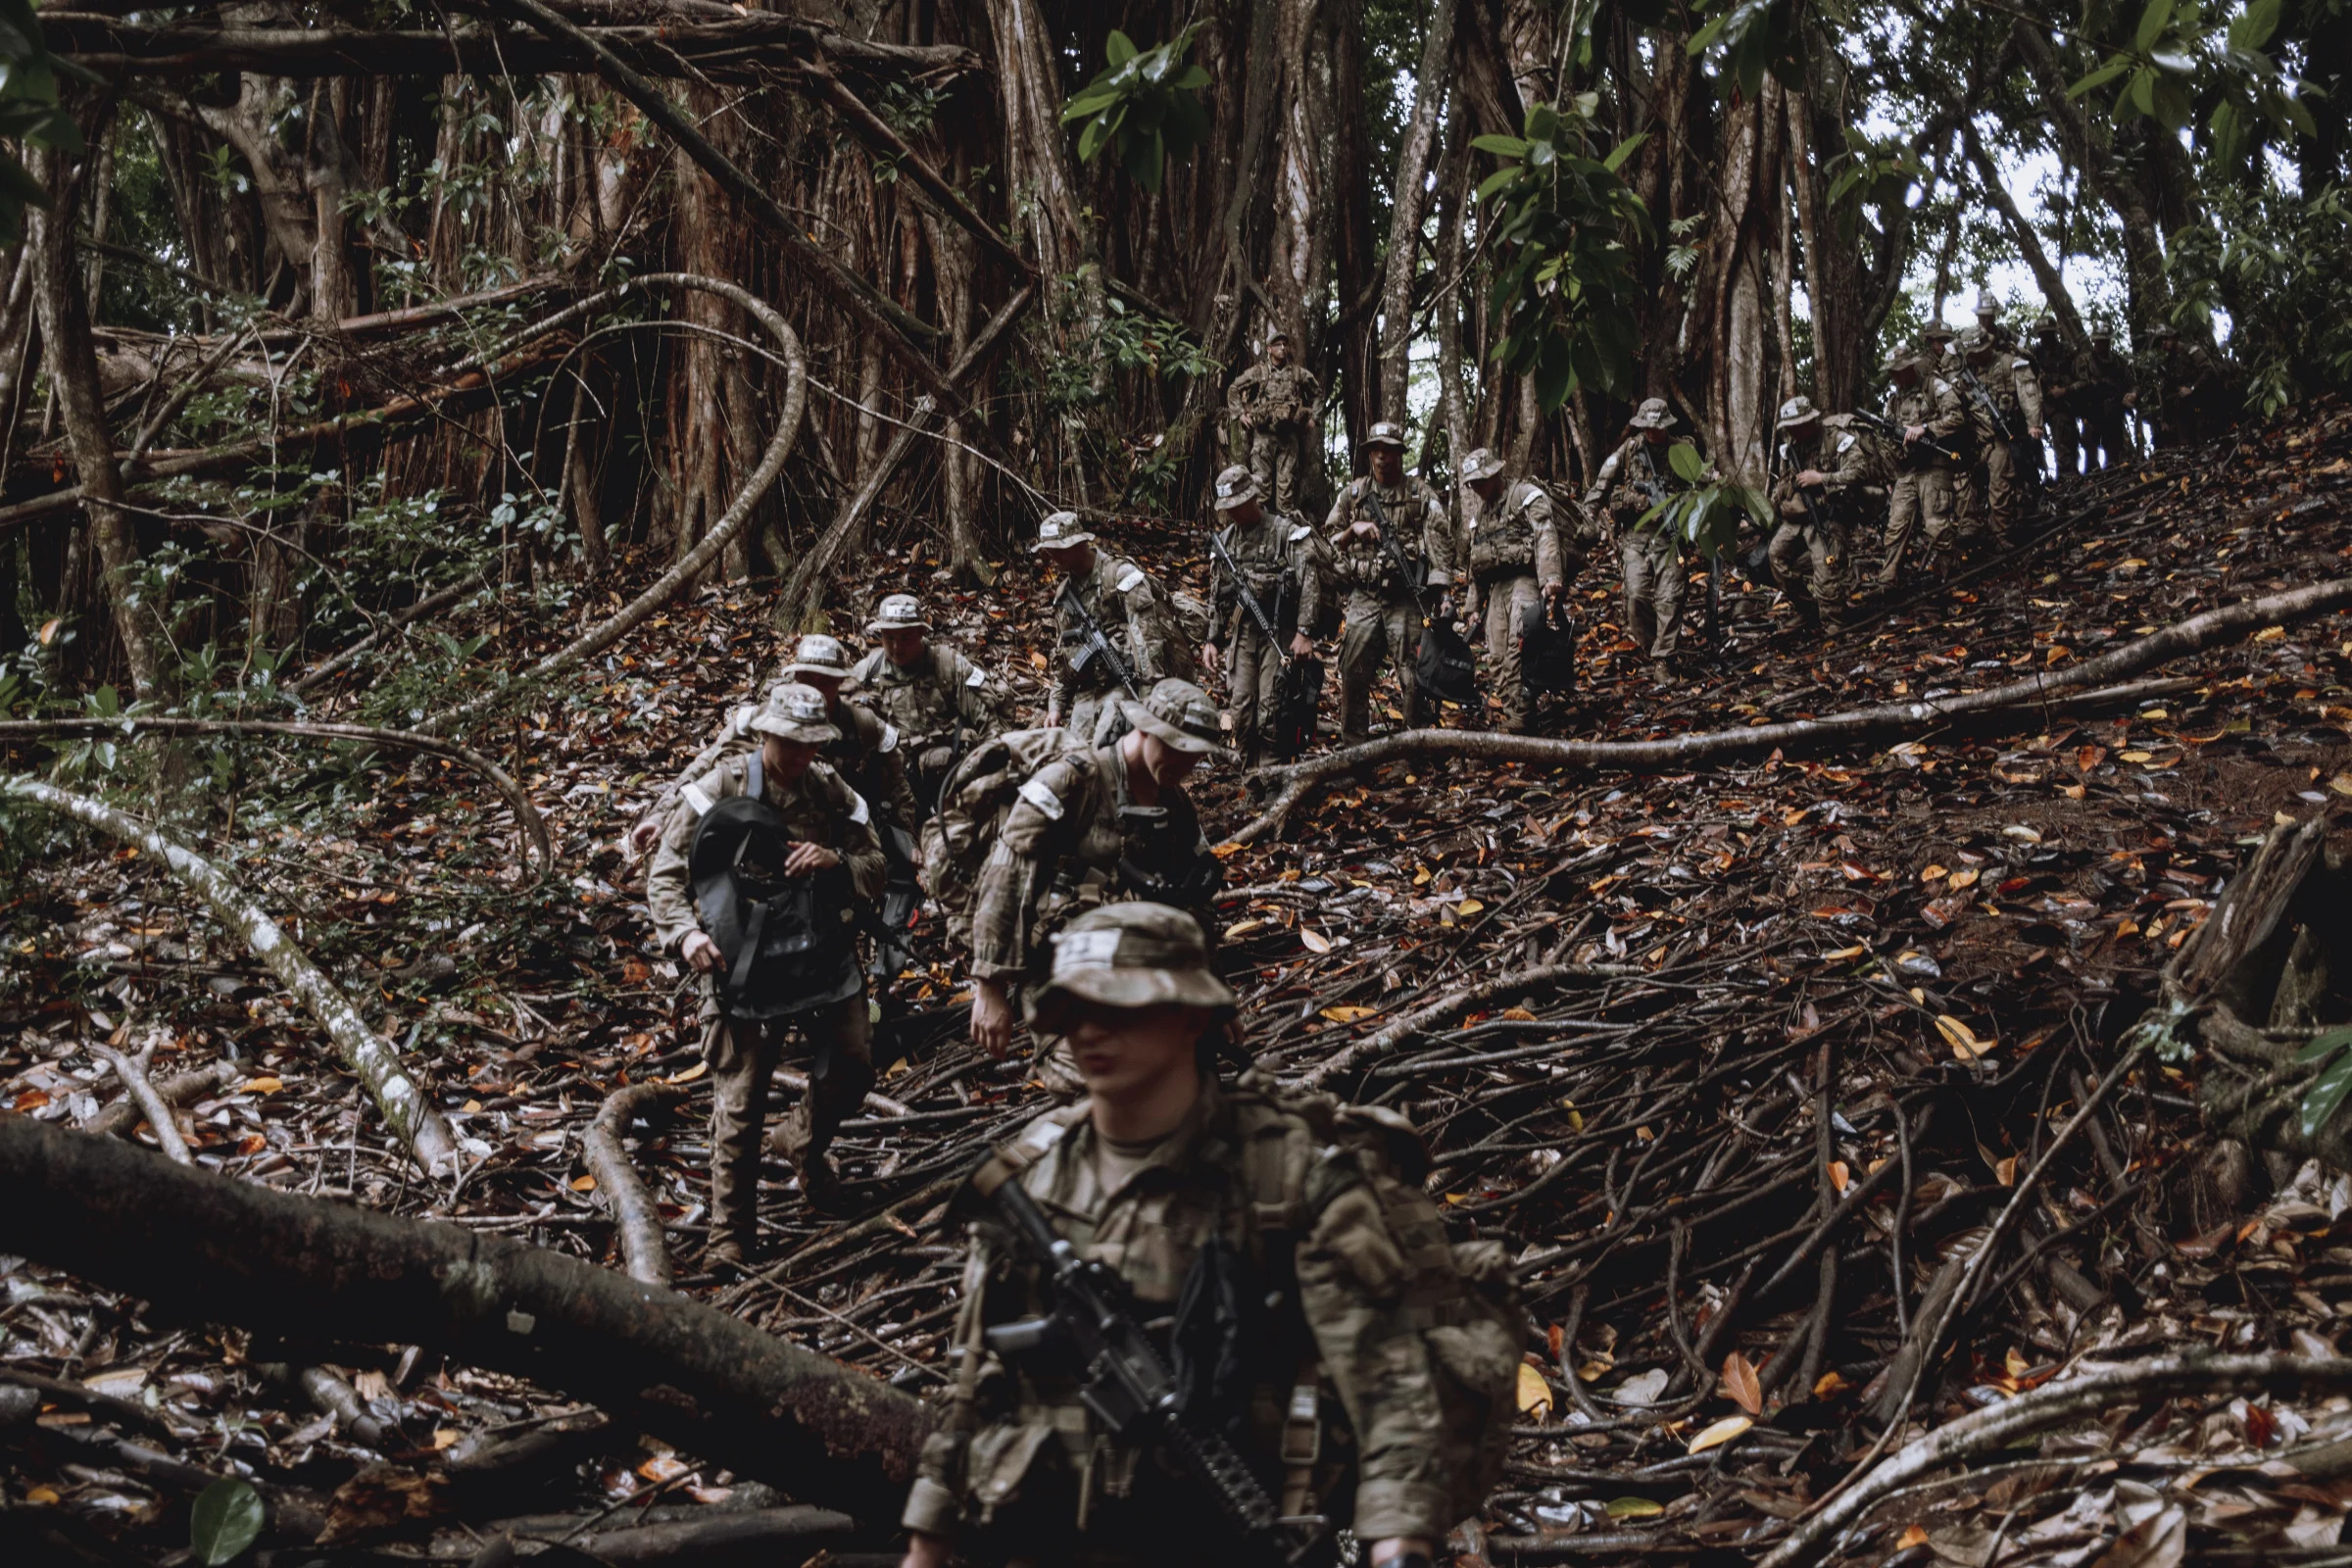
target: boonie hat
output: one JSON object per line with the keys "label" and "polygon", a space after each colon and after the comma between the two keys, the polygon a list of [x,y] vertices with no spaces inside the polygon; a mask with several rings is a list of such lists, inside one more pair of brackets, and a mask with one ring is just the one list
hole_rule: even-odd
{"label": "boonie hat", "polygon": [[2054,335],[2060,332],[2061,324],[2058,318],[2052,314],[2045,313],[2034,321],[2034,329],[2036,335]]}
{"label": "boonie hat", "polygon": [[1402,452],[1407,446],[1406,432],[1400,423],[1384,420],[1371,425],[1361,444],[1367,450],[1375,447],[1388,446]]}
{"label": "boonie hat", "polygon": [[1464,481],[1474,483],[1501,474],[1505,466],[1501,458],[1490,449],[1481,447],[1470,451],[1463,460],[1461,472]]}
{"label": "boonie hat", "polygon": [[1060,511],[1049,514],[1041,521],[1039,537],[1032,547],[1033,552],[1073,548],[1095,542],[1096,537],[1086,529],[1078,514],[1070,511]]}
{"label": "boonie hat", "polygon": [[1964,356],[1972,358],[1992,354],[1999,346],[1993,336],[1981,328],[1972,328],[1959,336],[1956,346]]}
{"label": "boonie hat", "polygon": [[1277,342],[1288,343],[1292,340],[1286,330],[1276,328],[1267,335],[1265,341],[1268,347]]}
{"label": "boonie hat", "polygon": [[1882,366],[1882,373],[1890,376],[1900,373],[1906,370],[1916,371],[1919,368],[1915,358],[1899,349],[1888,351]]}
{"label": "boonie hat", "polygon": [[1810,400],[1800,395],[1789,399],[1781,406],[1776,428],[1783,429],[1818,421],[1820,417],[1818,411]]}
{"label": "boonie hat", "polygon": [[795,681],[806,675],[846,679],[850,672],[850,662],[847,652],[837,638],[821,633],[813,633],[801,636],[796,646],[793,662],[784,666],[780,674],[784,681]]}
{"label": "boonie hat", "polygon": [[2114,329],[2110,326],[2101,324],[2092,328],[2089,335],[2093,342],[2111,342],[2114,337]]}
{"label": "boonie hat", "polygon": [[1641,403],[1629,422],[1634,429],[1671,429],[1676,425],[1677,419],[1665,398],[1651,396]]}
{"label": "boonie hat", "polygon": [[1948,342],[1954,338],[1956,334],[1951,326],[1940,318],[1928,320],[1923,328],[1922,335],[1924,340],[1931,343],[1939,341]]}
{"label": "boonie hat", "polygon": [[1975,314],[1982,316],[1998,316],[2000,305],[1998,299],[1988,288],[1981,288],[1975,307]]}
{"label": "boonie hat", "polygon": [[916,597],[906,594],[893,594],[885,597],[878,606],[875,618],[866,624],[868,635],[899,630],[929,630],[929,625],[923,614],[921,604]]}
{"label": "boonie hat", "polygon": [[1143,701],[1121,698],[1123,712],[1130,724],[1180,752],[1202,755],[1219,751],[1222,730],[1219,711],[1212,700],[1198,685],[1171,676],[1157,682]]}
{"label": "boonie hat", "polygon": [[763,707],[750,718],[749,727],[756,732],[817,748],[831,745],[840,738],[840,731],[830,720],[825,696],[813,687],[789,681],[772,688]]}
{"label": "boonie hat", "polygon": [[1230,466],[1216,476],[1214,510],[1221,512],[1232,510],[1250,502],[1258,501],[1260,497],[1254,478],[1250,469],[1244,466]]}
{"label": "boonie hat", "polygon": [[1198,920],[1182,910],[1156,904],[1127,903],[1099,906],[1080,915],[1055,939],[1050,979],[1036,992],[1035,1010],[1042,1015],[1075,999],[1120,1009],[1179,1004],[1230,1014],[1239,1005],[1235,993],[1210,970],[1205,940]]}

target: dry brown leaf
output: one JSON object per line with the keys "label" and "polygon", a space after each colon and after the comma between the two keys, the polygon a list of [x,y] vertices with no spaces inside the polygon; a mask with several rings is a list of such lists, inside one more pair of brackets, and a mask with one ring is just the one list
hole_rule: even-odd
{"label": "dry brown leaf", "polygon": [[1740,1351],[1734,1350],[1726,1357],[1722,1370],[1723,1389],[1726,1396],[1751,1416],[1760,1415],[1764,1397],[1756,1369]]}
{"label": "dry brown leaf", "polygon": [[1753,1427],[1754,1421],[1745,1414],[1724,1418],[1710,1425],[1692,1439],[1688,1447],[1689,1453],[1695,1454],[1727,1444],[1743,1435]]}

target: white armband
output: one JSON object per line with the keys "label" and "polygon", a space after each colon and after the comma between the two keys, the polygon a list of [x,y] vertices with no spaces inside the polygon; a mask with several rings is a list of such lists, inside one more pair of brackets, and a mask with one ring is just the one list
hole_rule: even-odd
{"label": "white armband", "polygon": [[1122,570],[1115,583],[1115,590],[1122,594],[1129,593],[1145,581],[1145,575],[1139,567],[1129,564]]}
{"label": "white armband", "polygon": [[850,820],[853,825],[865,825],[870,819],[870,810],[864,798],[853,787],[848,786],[845,781],[845,786],[853,803]]}
{"label": "white armband", "polygon": [[693,808],[698,817],[709,814],[715,804],[708,793],[695,783],[688,783],[681,791],[682,798]]}
{"label": "white armband", "polygon": [[1064,816],[1064,807],[1058,796],[1039,779],[1033,778],[1020,785],[1017,796],[1031,805],[1050,820],[1058,821]]}

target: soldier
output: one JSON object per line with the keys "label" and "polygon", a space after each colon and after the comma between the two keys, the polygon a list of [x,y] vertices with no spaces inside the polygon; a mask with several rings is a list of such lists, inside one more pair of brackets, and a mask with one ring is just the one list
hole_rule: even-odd
{"label": "soldier", "polygon": [[2089,349],[2080,368],[2085,469],[2091,467],[2090,451],[2098,451],[2097,467],[2104,468],[2132,461],[2136,455],[2130,438],[2128,414],[2138,402],[2129,364],[2113,349],[2113,328],[2102,324],[2091,331]]}
{"label": "soldier", "polygon": [[690,855],[699,822],[720,801],[748,794],[756,759],[761,797],[781,816],[793,842],[783,867],[786,876],[809,876],[846,865],[856,903],[870,906],[880,896],[887,869],[865,804],[818,756],[839,738],[821,694],[805,685],[779,685],[750,721],[759,752],[730,759],[687,786],[669,813],[648,871],[647,902],[658,939],[695,971],[701,1002],[698,1017],[714,1089],[710,1138],[712,1189],[708,1261],[715,1267],[741,1266],[752,1255],[757,1230],[758,1178],[766,1092],[789,1026],[797,1024],[813,1053],[808,1091],[778,1130],[780,1144],[799,1171],[804,1195],[813,1205],[829,1202],[835,1174],[825,1152],[840,1122],[871,1087],[870,1018],[862,982],[846,999],[792,1017],[757,1019],[728,1016],[722,1005],[717,972],[723,960],[718,944],[704,927],[690,877]]}
{"label": "soldier", "polygon": [[1776,581],[1806,627],[1837,632],[1843,627],[1848,595],[1851,524],[1869,479],[1869,455],[1862,438],[1849,428],[1827,433],[1822,416],[1809,399],[1798,396],[1782,405],[1776,427],[1784,438],[1779,475],[1770,494],[1779,524],[1769,543],[1768,558]]}
{"label": "soldier", "polygon": [[2198,444],[2218,434],[2228,423],[2227,372],[2221,360],[2203,343],[2183,338],[2170,323],[2159,326],[2154,333],[2154,363],[2149,376],[2154,389],[2156,447],[2177,448]]}
{"label": "soldier", "polygon": [[1545,606],[1559,599],[1570,574],[1548,492],[1525,478],[1506,485],[1501,458],[1482,447],[1466,454],[1460,470],[1468,494],[1464,501],[1465,533],[1472,583],[1466,612],[1472,623],[1478,621],[1483,602],[1487,653],[1496,671],[1493,689],[1500,707],[1500,722],[1507,731],[1526,733],[1531,707],[1520,666],[1523,629],[1544,614]]}
{"label": "soldier", "polygon": [[2059,479],[2069,479],[2080,474],[2081,380],[2077,358],[2065,347],[2058,318],[2047,312],[2034,322],[2034,340],[2032,356],[2041,390],[2047,444]]}
{"label": "soldier", "polygon": [[1221,731],[1216,706],[1197,685],[1168,678],[1152,687],[1147,701],[1122,700],[1128,728],[1113,745],[1057,756],[1021,784],[979,874],[971,910],[972,1039],[992,1055],[1002,1056],[1010,1043],[1012,989],[1044,978],[1050,934],[1076,912],[1122,897],[1145,897],[1206,908],[1222,876],[1184,782],[1217,749]]}
{"label": "soldier", "polygon": [[2025,514],[2030,479],[2018,447],[2036,455],[2042,430],[2041,394],[2032,362],[1974,331],[1961,342],[1962,368],[1958,371],[1979,451],[1979,466],[1990,533],[2001,546],[2012,543]]}
{"label": "soldier", "polygon": [[1303,367],[1291,365],[1291,342],[1286,332],[1276,330],[1267,340],[1263,360],[1240,373],[1228,387],[1227,402],[1229,414],[1247,433],[1248,466],[1256,480],[1260,496],[1272,496],[1276,510],[1289,515],[1299,501],[1298,481],[1310,448],[1310,438],[1321,394],[1316,377]]}
{"label": "soldier", "polygon": [[2014,337],[1999,321],[2000,302],[1988,287],[1982,287],[1974,309],[1978,332],[2000,349],[2014,351],[2018,346]]}
{"label": "soldier", "polygon": [[1644,399],[1629,421],[1629,434],[1602,464],[1584,500],[1588,509],[1604,506],[1614,527],[1622,571],[1626,627],[1638,654],[1649,658],[1653,679],[1663,682],[1672,678],[1687,580],[1680,540],[1663,527],[1639,525],[1649,510],[1687,487],[1665,459],[1677,419],[1664,397]]}
{"label": "soldier", "polygon": [[[1351,1122],[1378,1128],[1385,1147],[1419,1148],[1418,1137],[1396,1112],[1292,1105],[1253,1084],[1220,1084],[1209,1045],[1236,1008],[1234,994],[1211,972],[1200,927],[1180,910],[1141,903],[1092,911],[1071,923],[1034,1004],[1039,1024],[1068,1036],[1088,1098],[1041,1117],[979,1171],[962,1201],[971,1208],[1015,1182],[1062,1243],[1118,1278],[1138,1319],[1174,1318],[1173,1337],[1217,1371],[1214,1386],[1196,1382],[1177,1420],[1229,1437],[1235,1459],[1268,1480],[1268,1499],[1283,1517],[1317,1515],[1353,1533],[1372,1568],[1424,1568],[1463,1508],[1461,1480],[1477,1477],[1475,1422],[1509,1422],[1508,1395],[1447,1411],[1440,1380],[1482,1356],[1507,1381],[1520,1351],[1503,1315],[1437,1330],[1454,1350],[1442,1374],[1419,1316],[1444,1310],[1414,1301],[1429,1249],[1446,1245],[1405,1233],[1382,1199],[1378,1160],[1342,1142]],[[949,1417],[925,1445],[901,1521],[910,1538],[902,1568],[945,1568],[953,1551],[976,1562],[1130,1564],[1146,1568],[1214,1561],[1238,1546],[1211,1493],[1156,1446],[1116,1431],[1083,1399],[1069,1357],[1023,1351],[986,1332],[1054,1308],[1038,1264],[1005,1227],[974,1225],[956,1332],[963,1358]],[[1225,1316],[1211,1329],[1192,1281],[1233,1277],[1232,1257],[1261,1257],[1256,1287],[1216,1300]]]}
{"label": "soldier", "polygon": [[1096,536],[1087,531],[1076,513],[1057,512],[1045,517],[1033,548],[1069,585],[1054,597],[1055,614],[1062,652],[1045,721],[1049,727],[1066,725],[1089,745],[1103,745],[1117,734],[1128,687],[1108,661],[1097,655],[1086,638],[1085,623],[1090,617],[1111,648],[1135,693],[1144,693],[1162,677],[1191,673],[1163,597],[1153,579],[1132,561],[1098,550]]}
{"label": "soldier", "polygon": [[965,747],[1005,727],[1008,699],[1004,689],[953,644],[931,639],[920,602],[910,594],[885,596],[865,630],[878,644],[852,667],[845,694],[897,727],[908,781],[918,809],[925,815],[936,807],[939,788]]}
{"label": "soldier", "polygon": [[[1249,470],[1236,465],[1222,471],[1215,481],[1215,510],[1228,523],[1219,535],[1258,606],[1288,638],[1287,651],[1292,658],[1311,658],[1314,648],[1307,634],[1319,615],[1323,591],[1322,543],[1311,526],[1282,513],[1264,511],[1258,484]],[[1274,742],[1283,661],[1242,603],[1239,586],[1220,568],[1210,633],[1201,650],[1201,667],[1213,677],[1228,663],[1235,738],[1245,766],[1252,766]]]}
{"label": "soldier", "polygon": [[[1424,481],[1403,472],[1404,430],[1397,422],[1373,423],[1362,444],[1370,473],[1351,479],[1335,502],[1324,528],[1333,574],[1343,594],[1346,622],[1341,652],[1343,745],[1369,739],[1370,692],[1385,660],[1394,662],[1403,696],[1403,721],[1408,728],[1429,723],[1433,710],[1418,689],[1415,672],[1424,614],[1420,592],[1432,586],[1449,595],[1459,555],[1458,542],[1441,501]],[[1382,538],[1378,513],[1385,513],[1392,543],[1404,562],[1403,575]],[[1450,613],[1450,603],[1441,603],[1439,614]]]}
{"label": "soldier", "polygon": [[1922,553],[1938,571],[1953,535],[1955,453],[1964,455],[1969,421],[1956,390],[1921,357],[1897,353],[1885,366],[1892,393],[1887,418],[1903,430],[1903,445],[1896,457],[1896,478],[1890,495],[1885,559],[1878,581],[1882,590],[1894,586],[1916,524],[1923,530]]}

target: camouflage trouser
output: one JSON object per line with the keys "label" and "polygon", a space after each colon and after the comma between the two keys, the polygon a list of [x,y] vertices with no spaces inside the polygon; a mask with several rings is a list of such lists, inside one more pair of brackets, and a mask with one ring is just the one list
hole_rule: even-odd
{"label": "camouflage trouser", "polygon": [[787,1154],[797,1162],[823,1154],[842,1120],[858,1106],[873,1084],[868,1003],[863,989],[843,1002],[797,1018],[757,1021],[718,1016],[708,1019],[702,1049],[711,1070],[713,1097],[710,1133],[712,1186],[710,1230],[713,1240],[731,1239],[748,1251],[757,1229],[758,1186],[769,1080],[782,1057],[785,1035],[797,1024],[812,1049],[808,1093],[788,1111],[777,1133]]}
{"label": "camouflage trouser", "polygon": [[1804,617],[1836,630],[1843,624],[1848,590],[1849,531],[1842,519],[1834,514],[1825,514],[1817,525],[1810,517],[1783,518],[1769,543],[1768,559],[1776,582]]}
{"label": "camouflage trouser", "polygon": [[1244,625],[1232,646],[1228,678],[1233,716],[1232,743],[1252,760],[1258,754],[1271,748],[1278,706],[1283,664],[1279,652],[1269,647],[1254,622]]}
{"label": "camouflage trouser", "polygon": [[1537,578],[1533,574],[1497,575],[1482,583],[1479,590],[1483,600],[1486,653],[1492,662],[1487,684],[1491,698],[1498,705],[1497,723],[1506,730],[1524,733],[1529,722],[1530,705],[1523,678],[1520,638],[1522,627],[1541,618],[1543,600]]}
{"label": "camouflage trouser", "polygon": [[2056,475],[2060,480],[2077,476],[2081,472],[2079,428],[2080,420],[2071,409],[2050,407],[2045,403],[2045,440],[2054,462]]}
{"label": "camouflage trouser", "polygon": [[1306,432],[1303,424],[1253,428],[1249,431],[1249,466],[1262,496],[1268,497],[1272,508],[1287,514],[1294,511],[1298,486]]}
{"label": "camouflage trouser", "polygon": [[1085,738],[1088,745],[1098,747],[1109,745],[1129,729],[1121,703],[1125,692],[1116,688],[1079,694],[1062,721],[1072,734]]}
{"label": "camouflage trouser", "polygon": [[[2082,441],[2085,468],[2114,466],[2132,462],[2133,456],[2129,439],[2127,410],[2120,403],[2095,407],[2083,416]],[[2090,461],[2093,450],[2100,454],[2095,465]]]}
{"label": "camouflage trouser", "polygon": [[1899,473],[1891,491],[1886,528],[1885,558],[1878,580],[1882,588],[1893,585],[1915,531],[1922,531],[1922,555],[1931,558],[1950,546],[1955,499],[1952,470],[1941,467],[1928,467]]}
{"label": "camouflage trouser", "polygon": [[1369,735],[1370,693],[1385,661],[1394,661],[1403,698],[1402,710],[1406,727],[1418,727],[1427,722],[1425,706],[1416,686],[1414,667],[1419,649],[1420,612],[1413,602],[1385,602],[1367,591],[1349,592],[1345,611],[1345,629],[1340,653],[1343,741],[1360,741]]}
{"label": "camouflage trouser", "polygon": [[1669,661],[1676,653],[1686,586],[1686,573],[1679,543],[1658,530],[1620,526],[1619,549],[1624,587],[1626,629],[1638,649],[1655,661]]}
{"label": "camouflage trouser", "polygon": [[1993,538],[2005,545],[2010,542],[2024,514],[2028,497],[2028,476],[2021,471],[2012,443],[1997,437],[1984,448],[1984,468],[1987,518]]}

